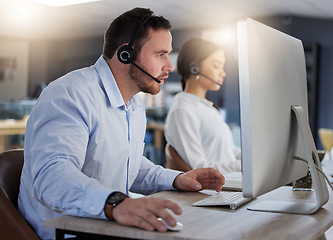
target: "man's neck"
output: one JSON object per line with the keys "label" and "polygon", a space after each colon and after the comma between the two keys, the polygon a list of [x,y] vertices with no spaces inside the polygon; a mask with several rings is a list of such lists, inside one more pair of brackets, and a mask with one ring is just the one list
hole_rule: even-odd
{"label": "man's neck", "polygon": [[115,79],[116,83],[121,94],[124,102],[127,105],[129,101],[138,91],[131,81],[126,70],[127,66],[126,66],[118,61],[119,60],[113,57],[112,59],[107,60],[107,62]]}

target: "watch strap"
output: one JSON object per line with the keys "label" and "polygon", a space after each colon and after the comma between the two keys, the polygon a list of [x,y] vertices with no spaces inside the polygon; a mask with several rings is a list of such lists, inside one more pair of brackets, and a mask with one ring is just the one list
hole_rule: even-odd
{"label": "watch strap", "polygon": [[106,203],[112,205],[114,207],[115,207],[122,202],[125,198],[129,198],[129,196],[121,192],[117,191],[115,191],[110,194],[106,200]]}

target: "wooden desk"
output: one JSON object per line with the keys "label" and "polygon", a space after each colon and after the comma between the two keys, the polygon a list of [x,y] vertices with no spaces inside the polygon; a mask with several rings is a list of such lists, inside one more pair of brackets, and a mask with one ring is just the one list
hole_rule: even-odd
{"label": "wooden desk", "polygon": [[45,222],[46,226],[57,228],[57,239],[63,239],[64,233],[67,231],[81,232],[138,239],[243,239],[260,239],[272,239],[276,240],[281,239],[319,239],[333,224],[333,201],[332,192],[330,191],[330,201],[314,214],[308,215],[286,214],[248,211],[246,207],[257,201],[264,199],[285,199],[301,201],[306,201],[314,195],[310,192],[293,192],[291,187],[282,187],[248,203],[237,210],[233,210],[223,207],[191,207],[192,203],[207,196],[196,192],[186,192],[170,191],[162,192],[152,195],[154,196],[172,200],[179,204],[183,210],[183,214],[176,217],[178,221],[182,222],[184,226],[182,230],[178,232],[169,232],[165,233],[151,232],[132,227],[127,227],[111,221],[82,218],[70,216],[62,216],[58,218],[50,219]]}
{"label": "wooden desk", "polygon": [[10,135],[14,135],[25,134],[26,126],[27,121],[28,117],[23,118],[25,119],[20,120],[8,119],[4,120],[0,120],[0,152],[4,151],[7,145],[7,136]]}

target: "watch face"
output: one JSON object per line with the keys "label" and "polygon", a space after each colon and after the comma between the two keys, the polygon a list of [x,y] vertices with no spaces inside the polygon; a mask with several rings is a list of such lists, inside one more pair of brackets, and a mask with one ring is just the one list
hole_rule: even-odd
{"label": "watch face", "polygon": [[114,207],[118,205],[120,203],[126,198],[129,197],[125,194],[120,192],[115,192],[111,193],[107,199],[107,201],[106,202]]}

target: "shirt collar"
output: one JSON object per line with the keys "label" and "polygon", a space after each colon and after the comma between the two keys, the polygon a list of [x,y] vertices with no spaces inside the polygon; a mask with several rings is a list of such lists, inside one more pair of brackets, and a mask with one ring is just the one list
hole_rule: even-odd
{"label": "shirt collar", "polygon": [[140,101],[138,101],[139,96],[137,94],[133,96],[129,101],[127,105],[126,109],[130,111],[135,111],[137,107],[140,107]]}
{"label": "shirt collar", "polygon": [[139,103],[137,95],[133,96],[129,101],[126,108],[126,104],[124,102],[121,94],[114,77],[110,68],[103,56],[100,56],[99,58],[94,65],[95,68],[98,73],[99,76],[108,100],[110,104],[113,108],[123,107],[127,109],[135,110]]}

